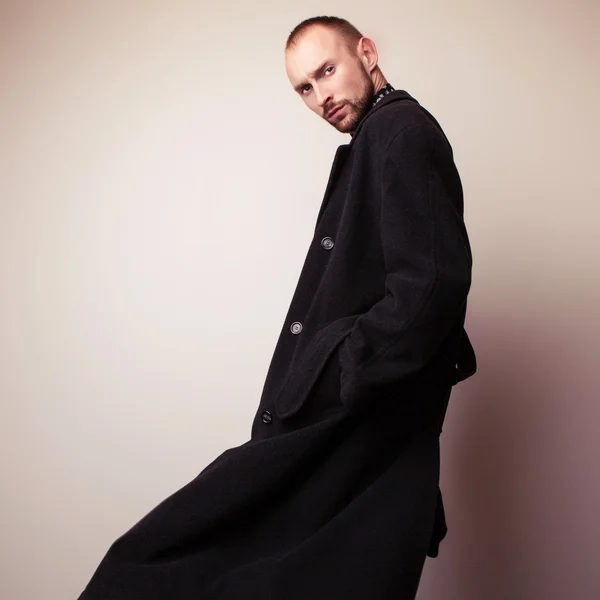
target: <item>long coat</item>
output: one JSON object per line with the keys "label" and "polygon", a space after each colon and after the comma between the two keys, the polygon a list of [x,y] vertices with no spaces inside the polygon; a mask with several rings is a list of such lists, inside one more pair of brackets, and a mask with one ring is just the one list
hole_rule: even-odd
{"label": "long coat", "polygon": [[224,451],[189,483],[166,499],[111,545],[79,600],[413,600],[426,556],[435,557],[447,529],[439,481],[439,438],[452,386],[476,372],[475,356],[464,326],[473,259],[463,218],[463,193],[450,144],[435,118],[404,90],[395,90],[379,101],[361,120],[349,143],[338,147],[302,271],[277,343],[247,442]]}

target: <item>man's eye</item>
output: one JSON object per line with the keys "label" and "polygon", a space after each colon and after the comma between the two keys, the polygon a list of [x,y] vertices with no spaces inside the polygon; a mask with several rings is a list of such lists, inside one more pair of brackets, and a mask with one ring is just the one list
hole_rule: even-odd
{"label": "man's eye", "polygon": [[[306,85],[308,86],[304,86],[301,90],[301,92],[303,95],[306,90],[306,87],[309,86],[309,84]],[[325,72],[328,72],[329,69],[333,69],[334,68],[333,65],[330,65],[330,66],[326,68]]]}

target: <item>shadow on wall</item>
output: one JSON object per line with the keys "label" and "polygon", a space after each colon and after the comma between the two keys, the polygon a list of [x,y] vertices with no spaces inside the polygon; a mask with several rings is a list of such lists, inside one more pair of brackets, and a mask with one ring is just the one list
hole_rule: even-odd
{"label": "shadow on wall", "polygon": [[591,387],[592,355],[581,337],[591,334],[567,324],[560,331],[559,320],[544,323],[536,316],[504,321],[496,315],[471,316],[468,327],[478,359],[478,375],[463,384],[460,395],[451,400],[441,439],[442,488],[449,532],[441,544],[439,558],[427,560],[417,600],[592,600],[600,597],[596,564],[600,553],[597,508],[600,504],[598,482],[598,435],[593,432],[593,407],[586,405],[586,392],[591,401]]}

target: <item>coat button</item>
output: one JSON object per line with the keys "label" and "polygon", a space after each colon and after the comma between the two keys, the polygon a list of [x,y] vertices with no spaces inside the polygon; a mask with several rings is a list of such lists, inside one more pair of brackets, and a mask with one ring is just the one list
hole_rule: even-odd
{"label": "coat button", "polygon": [[291,330],[293,334],[298,334],[301,332],[302,328],[302,323],[297,321],[291,324],[290,330]]}
{"label": "coat button", "polygon": [[324,249],[329,250],[334,247],[334,242],[332,238],[327,236],[328,237],[324,237],[321,241],[321,244]]}
{"label": "coat button", "polygon": [[266,410],[262,414],[262,421],[266,424],[268,424],[272,422],[272,416],[270,412]]}

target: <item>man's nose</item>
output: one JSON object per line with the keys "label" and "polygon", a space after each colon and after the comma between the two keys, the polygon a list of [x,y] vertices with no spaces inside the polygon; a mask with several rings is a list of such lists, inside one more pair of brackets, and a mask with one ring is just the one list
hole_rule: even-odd
{"label": "man's nose", "polygon": [[331,103],[331,99],[330,95],[326,92],[320,92],[316,90],[315,91],[315,92],[317,99],[318,106],[320,107],[322,112],[324,112],[326,106],[329,106]]}

